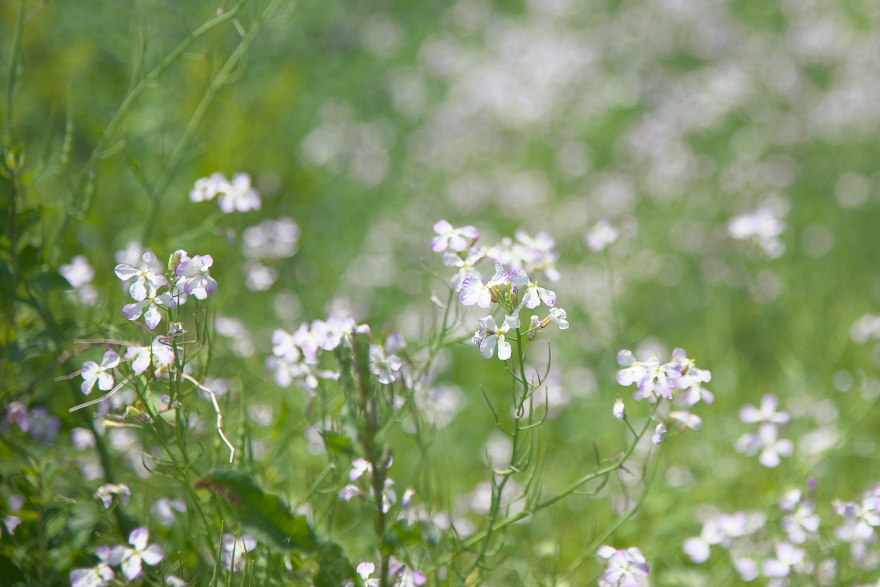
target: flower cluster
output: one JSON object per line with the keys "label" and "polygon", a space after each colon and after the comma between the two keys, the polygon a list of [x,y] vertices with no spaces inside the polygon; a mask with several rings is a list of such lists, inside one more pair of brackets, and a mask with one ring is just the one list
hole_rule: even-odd
{"label": "flower cluster", "polygon": [[600,587],[639,587],[642,578],[649,577],[649,566],[639,548],[633,547],[626,549],[616,549],[610,546],[604,545],[597,550],[597,554],[602,558],[606,559],[606,569],[599,583]]}
{"label": "flower cluster", "polygon": [[[159,308],[173,309],[186,302],[186,296],[191,295],[200,300],[204,300],[218,289],[218,284],[210,275],[210,268],[214,262],[210,255],[198,255],[191,257],[184,250],[178,250],[171,257],[168,276],[163,270],[155,254],[149,251],[145,252],[138,267],[123,263],[116,266],[115,271],[117,277],[129,285],[129,294],[136,301],[123,307],[123,314],[130,320],[137,320],[143,314],[148,328],[152,330],[160,323],[162,316]],[[160,288],[167,288],[166,291],[160,293]]]}
{"label": "flower cluster", "polygon": [[0,432],[6,433],[13,428],[17,428],[23,432],[29,433],[34,440],[44,444],[54,444],[61,427],[61,421],[58,417],[51,415],[45,406],[36,406],[30,409],[23,403],[19,401],[12,401],[6,407],[5,413],[0,422]]}
{"label": "flower cluster", "polygon": [[[366,474],[373,475],[373,464],[360,457],[352,461],[352,469],[349,474],[349,480],[353,482],[347,485],[339,492],[338,497],[347,502],[356,497],[365,499],[369,496],[375,499],[372,487]],[[395,483],[393,479],[386,477],[382,494],[382,512],[387,513],[397,502],[397,495],[393,487]],[[393,464],[393,460],[389,459],[386,470]]]}
{"label": "flower cluster", "polygon": [[767,205],[753,212],[740,215],[731,219],[727,226],[729,235],[733,238],[739,240],[750,240],[757,243],[768,259],[775,259],[781,256],[785,251],[785,245],[779,237],[786,231],[786,223],[775,208]]}
{"label": "flower cluster", "polygon": [[123,360],[115,350],[110,349],[105,352],[100,364],[93,361],[86,361],[83,365],[81,372],[82,379],[81,390],[85,395],[89,395],[93,390],[96,384],[99,390],[106,391],[113,389],[116,379],[114,370],[119,368],[123,361],[131,361],[131,371],[137,375],[143,373],[152,367],[153,371],[160,371],[175,362],[175,356],[167,336],[159,336],[148,346],[133,344],[128,346]]}
{"label": "flower cluster", "polygon": [[261,206],[261,200],[259,192],[251,186],[251,177],[245,173],[235,173],[230,181],[223,173],[217,172],[208,177],[197,180],[193,188],[190,192],[190,200],[194,202],[210,201],[217,195],[219,208],[225,213],[231,213],[235,211],[246,212],[253,210],[259,210]]}
{"label": "flower cluster", "polygon": [[99,299],[98,293],[96,289],[91,283],[95,276],[95,272],[84,255],[76,255],[69,264],[60,265],[59,272],[70,284],[78,295],[83,304],[87,306],[94,306],[98,303]]}
{"label": "flower cluster", "polygon": [[860,503],[834,500],[832,510],[835,517],[842,517],[843,521],[833,530],[833,539],[820,536],[819,529],[823,522],[813,496],[816,488],[815,481],[811,481],[809,495],[797,488],[786,493],[777,502],[782,514],[779,518],[779,530],[766,524],[768,517],[764,512],[737,512],[733,514],[714,514],[705,518],[700,536],[687,539],[682,546],[684,551],[697,565],[710,559],[712,545],[728,550],[733,564],[743,581],[752,581],[760,576],[769,578],[768,585],[780,587],[794,583],[797,575],[813,577],[820,586],[836,584],[840,561],[830,555],[840,552],[836,543],[850,544],[850,555],[846,564],[865,570],[874,570],[880,562],[880,553],[876,550],[877,538],[876,528],[880,525],[880,485],[865,492]]}
{"label": "flower cluster", "polygon": [[[480,234],[472,225],[456,229],[444,219],[435,224],[434,229],[438,235],[432,239],[432,247],[435,252],[453,251],[444,253],[444,264],[459,269],[449,284],[459,295],[459,300],[464,305],[488,309],[497,304],[506,314],[500,326],[492,313],[480,319],[480,328],[475,332],[472,341],[486,358],[494,357],[497,348],[497,358],[506,361],[512,356],[512,348],[506,337],[511,330],[519,330],[521,326],[520,314],[523,308],[534,310],[543,303],[549,310],[546,317],[531,316],[529,329],[526,333],[531,340],[553,321],[563,330],[569,327],[565,310],[556,307],[556,294],[531,280],[527,271],[543,271],[552,281],[559,278],[554,262],[558,257],[553,239],[544,232],[532,239],[523,231],[517,231],[517,244],[506,239],[497,247],[475,247]],[[487,256],[496,260],[494,275],[486,281],[475,267]]]}
{"label": "flower cluster", "polygon": [[[267,368],[274,373],[275,382],[282,387],[288,387],[295,379],[299,386],[311,392],[317,388],[319,378],[328,379],[338,379],[338,372],[320,369],[321,353],[325,351],[332,351],[354,334],[371,332],[367,325],[357,325],[354,319],[332,316],[326,321],[316,320],[310,324],[305,322],[293,333],[280,329],[275,330],[272,337],[273,353],[266,361]],[[390,381],[395,380],[387,364]]]}
{"label": "flower cluster", "polygon": [[[681,432],[687,429],[699,430],[702,426],[701,418],[687,410],[701,400],[710,405],[714,400],[714,395],[701,384],[711,381],[711,372],[697,367],[694,360],[688,357],[685,349],[677,348],[673,351],[671,361],[663,364],[656,354],[645,361],[637,361],[631,351],[625,349],[620,351],[617,358],[619,364],[623,367],[617,374],[617,383],[627,387],[635,384],[637,388],[633,393],[633,398],[637,401],[648,399],[652,404],[664,399],[670,404],[665,414],[660,414],[661,421],[657,424],[652,440],[655,444],[661,444],[668,430],[676,427]],[[626,419],[625,404],[618,398],[613,409],[613,415],[619,419]]]}
{"label": "flower cluster", "polygon": [[[425,575],[422,571],[414,570],[408,567],[402,562],[392,557],[390,561],[389,570],[389,574],[390,584],[396,587],[419,587],[425,584],[427,579]],[[357,568],[357,573],[360,575],[365,587],[380,587],[380,579],[376,578],[370,578],[377,568],[373,562],[361,562]]]}
{"label": "flower cluster", "polygon": [[794,443],[789,439],[780,438],[781,433],[790,420],[790,415],[786,412],[776,412],[780,400],[774,394],[763,395],[761,406],[757,407],[751,404],[747,404],[742,407],[739,414],[741,420],[746,423],[759,425],[756,431],[742,435],[734,444],[736,450],[749,456],[760,454],[759,461],[764,467],[775,468],[781,463],[781,457],[790,457],[793,453]]}
{"label": "flower cluster", "polygon": [[[160,546],[153,544],[148,544],[149,532],[146,527],[141,526],[132,531],[129,536],[129,545],[105,546],[98,547],[96,554],[100,561],[96,567],[75,569],[70,573],[71,587],[103,587],[109,584],[116,576],[111,567],[120,566],[123,574],[129,582],[143,577],[143,564],[156,567],[165,557],[164,551]],[[177,577],[165,579],[166,584],[184,584]]]}

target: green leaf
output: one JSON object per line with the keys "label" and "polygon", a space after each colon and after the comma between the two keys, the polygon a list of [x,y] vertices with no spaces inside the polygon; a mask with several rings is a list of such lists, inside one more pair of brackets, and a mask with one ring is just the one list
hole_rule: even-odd
{"label": "green leaf", "polygon": [[354,449],[354,445],[352,440],[345,436],[337,433],[325,431],[321,433],[324,439],[326,447],[329,451],[351,457],[357,457],[357,451]]}
{"label": "green leaf", "polygon": [[252,476],[234,470],[218,470],[209,473],[197,482],[195,487],[212,490],[223,496],[230,504],[239,520],[250,529],[263,536],[280,548],[299,550],[307,553],[315,551],[317,545],[317,539],[305,517],[294,515],[280,497],[263,491]]}

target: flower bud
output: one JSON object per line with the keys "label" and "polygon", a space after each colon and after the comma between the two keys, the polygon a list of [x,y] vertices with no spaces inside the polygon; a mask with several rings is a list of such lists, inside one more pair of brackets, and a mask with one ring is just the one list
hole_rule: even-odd
{"label": "flower bud", "polygon": [[656,426],[655,434],[652,437],[652,442],[657,445],[660,445],[665,437],[667,430],[664,424],[661,423]]}
{"label": "flower bud", "polygon": [[617,398],[613,408],[613,413],[614,417],[621,420],[625,420],[627,417],[625,410],[624,402],[621,398]]}

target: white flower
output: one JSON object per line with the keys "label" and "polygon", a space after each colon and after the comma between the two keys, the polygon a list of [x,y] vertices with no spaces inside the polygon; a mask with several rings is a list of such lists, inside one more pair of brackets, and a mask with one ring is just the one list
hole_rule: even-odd
{"label": "white flower", "polygon": [[627,418],[625,410],[625,406],[624,402],[621,398],[617,398],[613,407],[613,413],[614,417],[621,420],[625,420]]}
{"label": "white flower", "polygon": [[490,288],[484,284],[480,274],[471,274],[465,276],[461,286],[461,292],[459,298],[462,304],[470,306],[475,304],[482,308],[486,309],[490,307],[492,302],[492,293]]}
{"label": "white flower", "polygon": [[224,186],[220,193],[218,200],[218,204],[221,210],[225,213],[231,213],[235,211],[246,212],[253,210],[259,210],[261,207],[261,199],[258,191],[251,186],[251,179],[249,175],[245,173],[236,173],[232,178],[231,182]]}
{"label": "white flower", "polygon": [[113,495],[119,495],[120,497],[119,501],[121,505],[127,505],[131,494],[131,492],[127,485],[123,484],[105,484],[98,488],[94,496],[100,499],[107,510],[113,502]]}
{"label": "white flower", "polygon": [[434,231],[439,235],[432,239],[432,249],[436,252],[442,252],[449,248],[457,252],[464,251],[468,246],[472,242],[479,238],[479,234],[477,230],[474,226],[465,226],[457,229],[452,227],[450,223],[445,220],[440,220],[434,226]]}
{"label": "white flower", "polygon": [[129,548],[121,545],[114,547],[110,556],[111,564],[122,564],[123,573],[130,582],[143,576],[142,563],[152,566],[158,565],[165,557],[164,550],[157,545],[148,545],[149,533],[146,527],[141,526],[132,531],[129,537],[129,544],[134,548]]}
{"label": "white flower", "polygon": [[600,252],[619,238],[619,231],[614,227],[607,220],[603,219],[598,222],[585,236],[585,242],[592,252]]}
{"label": "white flower", "polygon": [[100,390],[105,391],[112,389],[115,380],[109,370],[117,366],[120,361],[119,355],[114,350],[110,349],[105,352],[100,365],[92,361],[88,361],[83,365],[82,374],[84,381],[81,385],[81,391],[86,395],[90,394],[96,382]]}
{"label": "white flower", "polygon": [[665,437],[667,430],[664,424],[661,423],[656,426],[655,432],[651,439],[654,444],[660,445]]}
{"label": "white flower", "polygon": [[223,173],[217,172],[208,177],[196,180],[194,187],[190,192],[190,201],[195,202],[208,201],[212,199],[219,193],[226,192],[229,188],[229,182]]}
{"label": "white flower", "polygon": [[245,554],[255,549],[257,545],[256,539],[245,533],[240,539],[231,534],[224,534],[222,538],[222,554],[224,561],[224,569],[240,573],[243,569],[246,561],[244,557]]}
{"label": "white flower", "polygon": [[745,423],[753,423],[764,422],[776,424],[786,424],[790,419],[790,415],[786,412],[776,412],[779,402],[778,396],[768,394],[763,396],[760,408],[756,408],[753,404],[747,404],[741,407],[739,414],[741,420]]}
{"label": "white flower", "polygon": [[186,294],[193,295],[199,300],[203,300],[218,289],[218,283],[209,275],[209,270],[213,263],[211,255],[197,255],[191,258],[184,253],[175,269],[175,273],[179,278],[176,285],[183,290]]}
{"label": "white flower", "polygon": [[530,309],[536,308],[542,300],[546,306],[555,306],[556,300],[556,294],[553,292],[537,286],[537,282],[529,282],[523,298],[523,302],[526,307]]}
{"label": "white flower", "polygon": [[169,308],[177,308],[177,302],[172,296],[170,292],[165,292],[159,295],[156,289],[151,287],[145,299],[124,306],[123,313],[128,320],[137,320],[146,309],[144,316],[147,327],[153,330],[161,321],[161,313],[158,308],[159,305]]}
{"label": "white flower", "polygon": [[126,360],[134,359],[132,363],[132,368],[136,374],[140,374],[149,368],[151,364],[156,368],[173,363],[175,358],[173,350],[167,343],[167,339],[161,337],[157,337],[150,347],[129,347],[125,355]]}
{"label": "white flower", "polygon": [[98,565],[92,568],[83,568],[75,569],[70,573],[71,587],[106,587],[115,578],[115,574],[108,564],[111,556],[111,549],[108,545],[96,548],[96,554],[101,561]]}
{"label": "white flower", "polygon": [[370,350],[370,355],[371,363],[370,370],[375,375],[381,383],[386,384],[392,383],[396,380],[395,373],[400,370],[403,363],[401,359],[394,354],[386,356],[384,350],[378,345],[372,344]]}
{"label": "white flower", "polygon": [[124,281],[133,280],[130,289],[130,294],[135,301],[143,301],[148,295],[149,291],[154,291],[160,287],[167,286],[168,282],[162,271],[161,267],[155,254],[148,251],[141,256],[143,262],[138,270],[127,264],[120,264],[116,266],[115,273],[119,279]]}
{"label": "white flower", "polygon": [[480,319],[480,329],[474,335],[472,342],[478,346],[482,354],[486,358],[491,358],[495,353],[496,345],[498,348],[498,358],[501,360],[506,360],[510,358],[512,354],[512,349],[510,343],[505,340],[506,333],[512,328],[519,328],[520,324],[518,312],[506,317],[502,326],[498,328],[492,315]]}
{"label": "white flower", "polygon": [[560,329],[565,329],[569,328],[569,323],[567,320],[567,314],[565,310],[561,308],[551,308],[549,312],[549,316],[550,320],[554,322],[558,325]]}
{"label": "white flower", "polygon": [[442,261],[445,266],[453,267],[457,267],[458,271],[450,280],[449,284],[452,289],[457,292],[461,290],[465,278],[470,275],[480,275],[474,267],[484,259],[486,253],[481,249],[474,249],[470,251],[465,259],[461,259],[458,255],[448,252],[444,254]]}

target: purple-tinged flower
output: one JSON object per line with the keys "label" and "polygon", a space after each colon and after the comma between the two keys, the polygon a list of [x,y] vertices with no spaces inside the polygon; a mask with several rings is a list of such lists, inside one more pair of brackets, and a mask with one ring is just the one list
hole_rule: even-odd
{"label": "purple-tinged flower", "polygon": [[519,289],[528,286],[531,282],[527,274],[521,269],[517,269],[510,271],[505,270],[502,264],[495,264],[496,272],[486,285],[489,287],[498,287],[503,288],[513,286]]}
{"label": "purple-tinged flower", "polygon": [[164,579],[166,587],[186,587],[188,582],[174,575],[169,575]]}
{"label": "purple-tinged flower", "polygon": [[680,347],[673,350],[672,360],[680,365],[680,370],[681,376],[676,383],[678,389],[686,389],[696,385],[710,381],[712,376],[710,371],[697,368],[693,359],[687,357],[686,351]]}
{"label": "purple-tinged flower", "polygon": [[786,412],[777,412],[776,409],[779,404],[779,398],[771,393],[763,396],[760,408],[756,408],[753,404],[746,404],[742,406],[739,412],[740,419],[745,423],[756,423],[763,422],[783,425],[789,422],[791,416]]}
{"label": "purple-tinged flower", "polygon": [[368,472],[372,475],[373,469],[372,463],[362,458],[356,458],[352,463],[352,469],[349,474],[350,481],[356,481],[362,478],[364,474]]}
{"label": "purple-tinged flower", "polygon": [[700,417],[687,411],[672,411],[667,415],[671,420],[677,422],[677,425],[680,431],[684,431],[685,429],[700,430],[702,426],[702,421]]}
{"label": "purple-tinged flower", "polygon": [[24,521],[20,517],[13,515],[6,515],[3,519],[3,523],[7,530],[10,534],[14,535],[16,528]]}
{"label": "purple-tinged flower", "polygon": [[479,238],[479,234],[477,230],[474,226],[466,226],[456,229],[450,223],[445,220],[440,220],[435,224],[433,228],[437,236],[432,239],[432,249],[436,252],[442,252],[449,248],[456,252],[464,251],[468,247],[471,242],[475,241]]}
{"label": "purple-tinged flower", "polygon": [[365,587],[380,587],[380,579],[376,578],[371,579],[370,576],[375,570],[375,564],[371,562],[363,562],[358,565],[356,570],[361,577]]}
{"label": "purple-tinged flower", "polygon": [[72,443],[76,449],[81,451],[88,448],[92,448],[96,446],[96,441],[94,433],[90,430],[76,426],[71,432]]}
{"label": "purple-tinged flower", "polygon": [[781,523],[782,528],[788,535],[790,541],[795,544],[801,544],[814,536],[820,525],[821,521],[819,515],[815,513],[816,508],[815,501],[808,499],[804,499],[801,491],[796,489],[789,492],[782,497],[779,503],[781,509],[788,514],[782,518]]}
{"label": "purple-tinged flower", "polygon": [[419,587],[426,583],[426,578],[423,572],[417,570],[413,570],[408,567],[402,562],[392,557],[390,561],[389,570],[389,575],[392,577],[395,587]]}
{"label": "purple-tinged flower", "polygon": [[273,346],[272,351],[275,356],[283,358],[286,362],[294,363],[300,360],[302,353],[299,347],[296,343],[294,335],[282,329],[277,329],[273,332],[272,339]]}
{"label": "purple-tinged flower", "polygon": [[209,275],[209,270],[213,263],[211,255],[197,255],[193,257],[183,256],[175,269],[175,273],[179,278],[176,285],[183,290],[186,294],[193,295],[199,300],[203,300],[218,289],[218,283]]}
{"label": "purple-tinged flower", "polygon": [[791,573],[792,567],[800,568],[803,565],[806,554],[804,550],[793,545],[787,542],[780,542],[775,545],[776,559],[772,558],[765,561],[762,567],[762,572],[765,577],[786,577]]}
{"label": "purple-tinged flower", "polygon": [[757,433],[751,433],[741,436],[734,445],[736,450],[750,456],[760,453],[759,462],[764,466],[770,468],[776,468],[781,462],[780,457],[790,457],[793,453],[793,442],[788,439],[779,439],[779,428],[776,424],[764,422],[760,427]]}
{"label": "purple-tinged flower", "polygon": [[384,350],[378,345],[372,344],[370,348],[370,358],[371,362],[370,369],[380,382],[384,384],[390,384],[396,380],[395,373],[400,370],[403,364],[401,359],[395,355],[391,354],[386,357]]}
{"label": "purple-tinged flower", "polygon": [[657,424],[657,426],[651,440],[656,445],[660,445],[664,439],[667,433],[667,429],[663,423]]}
{"label": "purple-tinged flower", "polygon": [[482,308],[486,309],[490,307],[492,302],[492,291],[483,281],[479,274],[466,275],[461,285],[460,301],[464,305],[470,306],[475,304]]}
{"label": "purple-tinged flower", "polygon": [[338,495],[339,499],[348,502],[353,498],[361,495],[361,489],[356,485],[352,484],[348,484],[341,489]]}
{"label": "purple-tinged flower", "polygon": [[[72,570],[70,574],[71,587],[106,587],[116,576],[114,572],[106,562],[100,562],[97,566],[90,568],[80,568]],[[108,547],[102,547],[97,550],[101,552],[103,548]]]}
{"label": "purple-tinged flower", "polygon": [[625,420],[627,417],[625,410],[625,406],[624,402],[621,398],[617,398],[613,407],[613,413],[614,417],[621,420]]}
{"label": "purple-tinged flower", "polygon": [[160,306],[171,308],[177,308],[177,301],[172,297],[171,293],[167,291],[158,296],[156,289],[151,288],[145,299],[124,306],[123,313],[128,320],[138,320],[146,307],[144,316],[147,327],[152,330],[161,322],[161,313],[157,307]]}
{"label": "purple-tinged flower", "polygon": [[133,280],[130,289],[130,294],[134,300],[139,301],[144,300],[148,296],[149,292],[164,286],[168,286],[168,282],[166,278],[162,273],[162,269],[155,254],[149,251],[143,254],[141,267],[137,269],[127,264],[120,264],[116,266],[115,271],[118,278],[124,281]]}
{"label": "purple-tinged flower", "polygon": [[94,496],[102,501],[105,509],[108,509],[112,503],[114,494],[119,496],[119,503],[122,505],[127,505],[131,496],[131,492],[127,485],[123,484],[108,484],[110,483],[100,486],[94,495]]}
{"label": "purple-tinged flower", "polygon": [[157,500],[152,506],[150,511],[164,528],[170,528],[176,519],[175,511],[182,513],[187,511],[187,506],[185,501],[179,497],[172,500],[162,497]]}
{"label": "purple-tinged flower", "polygon": [[96,289],[91,285],[95,272],[84,255],[77,255],[72,259],[70,264],[63,265],[59,268],[59,272],[71,285],[77,293],[84,304],[88,306],[93,306],[97,304],[98,300],[98,294]]}
{"label": "purple-tinged flower", "polygon": [[250,175],[243,173],[237,173],[233,175],[231,182],[227,183],[219,193],[218,204],[220,209],[225,213],[231,213],[235,211],[246,212],[253,210],[259,210],[261,207],[261,201],[259,193],[256,189],[252,187]]}
{"label": "purple-tinged flower", "polygon": [[485,252],[481,249],[475,249],[470,251],[465,259],[461,259],[458,255],[448,252],[444,254],[442,261],[445,266],[458,268],[457,272],[450,280],[449,284],[452,289],[457,292],[461,290],[465,278],[470,275],[480,275],[475,267],[478,264],[485,258]]}
{"label": "purple-tinged flower", "polygon": [[555,306],[556,300],[556,294],[549,290],[539,287],[536,282],[529,282],[527,288],[526,292],[523,297],[523,302],[526,307],[530,309],[534,309],[539,305],[542,300],[545,305],[551,307]]}
{"label": "purple-tinged flower", "polygon": [[512,328],[519,328],[520,322],[517,312],[506,317],[501,327],[497,326],[494,319],[491,315],[480,319],[480,330],[476,331],[472,340],[473,343],[478,346],[482,354],[486,358],[491,358],[495,353],[496,345],[498,348],[498,358],[505,361],[511,357],[512,353],[512,348],[509,342],[505,340],[506,333]]}
{"label": "purple-tinged flower", "polygon": [[655,355],[643,362],[636,361],[631,351],[623,350],[618,353],[618,363],[625,368],[619,371],[617,375],[618,383],[625,386],[636,384],[638,389],[633,395],[634,399],[639,400],[651,397],[652,403],[658,394],[671,401],[676,382],[681,378],[681,366],[675,362],[661,364],[659,358]]}
{"label": "purple-tinged flower", "polygon": [[164,549],[157,545],[148,545],[149,533],[146,527],[141,526],[132,531],[129,536],[129,543],[132,548],[121,545],[114,547],[110,555],[111,564],[122,564],[123,575],[130,581],[143,577],[142,564],[153,566],[158,565],[165,557]]}
{"label": "purple-tinged flower", "polygon": [[255,538],[247,534],[242,535],[240,539],[231,534],[224,534],[222,538],[222,554],[224,562],[224,569],[238,573],[243,571],[246,562],[245,555],[256,548],[257,542]]}
{"label": "purple-tinged flower", "polygon": [[113,375],[109,371],[120,363],[120,356],[113,350],[109,348],[104,355],[101,364],[99,365],[93,361],[88,361],[83,365],[82,374],[84,381],[81,385],[81,391],[86,395],[90,394],[97,381],[99,390],[106,391],[112,389],[115,380]]}
{"label": "purple-tinged flower", "polygon": [[607,545],[602,545],[596,552],[601,557],[607,559],[607,567],[604,573],[604,582],[600,581],[600,585],[622,587],[638,587],[641,578],[649,577],[649,568],[640,550],[635,547],[619,550]]}
{"label": "purple-tinged flower", "polygon": [[157,337],[149,347],[133,346],[128,348],[125,355],[126,360],[133,360],[132,365],[133,371],[138,374],[142,373],[148,369],[151,365],[156,369],[173,363],[175,359],[173,350],[167,343],[167,339],[163,337]]}
{"label": "purple-tinged flower", "polygon": [[209,177],[196,180],[193,188],[190,192],[190,200],[193,202],[199,202],[212,200],[218,193],[223,193],[228,191],[230,185],[228,180],[222,172],[216,172]]}

